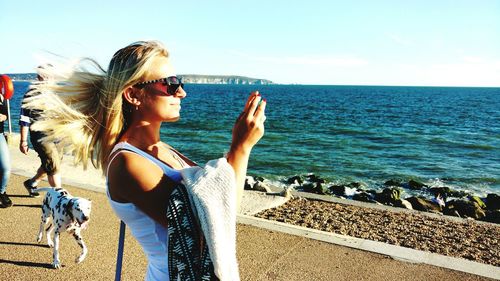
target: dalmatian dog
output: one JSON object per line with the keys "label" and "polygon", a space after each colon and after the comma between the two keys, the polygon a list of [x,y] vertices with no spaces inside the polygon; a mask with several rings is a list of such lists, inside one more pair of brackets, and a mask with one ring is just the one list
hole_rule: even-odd
{"label": "dalmatian dog", "polygon": [[[47,243],[49,247],[53,247],[53,261],[52,266],[57,269],[61,268],[61,263],[59,257],[59,236],[61,232],[65,231],[72,234],[78,244],[82,249],[80,256],[76,259],[76,263],[82,262],[85,258],[88,251],[80,233],[82,229],[85,229],[90,218],[91,208],[91,200],[71,196],[66,189],[59,188],[40,188],[33,191],[40,192],[47,192],[43,200],[42,209],[41,222],[37,238],[37,242],[41,242],[44,228],[49,222],[50,217],[52,214],[52,222],[46,230]],[[53,241],[51,238],[51,233],[55,229]]]}

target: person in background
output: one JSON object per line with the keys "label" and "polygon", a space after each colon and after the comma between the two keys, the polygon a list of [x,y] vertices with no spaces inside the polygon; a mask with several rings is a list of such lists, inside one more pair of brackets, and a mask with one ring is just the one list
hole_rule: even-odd
{"label": "person in background", "polygon": [[10,155],[5,135],[4,134],[4,123],[8,118],[7,108],[3,93],[0,93],[0,203],[1,203],[0,207],[6,208],[12,206],[12,202],[6,192],[8,182],[10,175]]}
{"label": "person in background", "polygon": [[[39,196],[38,192],[33,191],[37,186],[40,180],[41,180],[46,176],[51,187],[61,188],[61,178],[59,170],[62,153],[55,142],[44,142],[40,141],[46,136],[43,132],[31,130],[31,125],[40,120],[41,110],[35,108],[27,109],[24,105],[26,100],[40,93],[30,87],[23,98],[20,116],[19,127],[20,125],[20,137],[19,150],[26,155],[29,149],[28,142],[28,130],[29,133],[31,144],[41,160],[41,164],[34,176],[24,182],[24,186],[32,197],[37,197]],[[45,69],[53,66],[49,64],[46,65],[42,65],[37,68],[37,74],[38,83],[44,83],[45,77]]]}
{"label": "person in background", "polygon": [[[43,96],[32,99],[29,103],[35,107],[43,103],[43,121],[35,125],[37,129],[46,131],[51,140],[59,139],[73,151],[76,161],[86,165],[90,158],[95,167],[101,167],[107,178],[107,195],[114,212],[129,228],[149,260],[145,280],[240,280],[236,258],[236,212],[243,190],[246,171],[251,150],[264,134],[265,109],[266,103],[257,92],[251,93],[232,130],[232,142],[225,157],[210,161],[202,168],[160,139],[160,129],[163,122],[174,122],[180,119],[181,102],[187,95],[180,80],[176,76],[166,48],[158,41],[139,41],[116,51],[106,71],[91,59],[87,59],[71,72],[42,87]],[[96,71],[90,72],[86,70],[90,65]],[[205,102],[211,102],[208,95]]]}

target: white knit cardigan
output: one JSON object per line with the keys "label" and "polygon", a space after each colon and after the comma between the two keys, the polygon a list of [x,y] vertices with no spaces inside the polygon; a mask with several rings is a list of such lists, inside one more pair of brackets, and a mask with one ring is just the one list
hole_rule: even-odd
{"label": "white knit cardigan", "polygon": [[225,158],[218,159],[209,161],[204,168],[198,167],[192,167],[181,170],[183,179],[183,183],[186,187],[191,200],[194,205],[198,215],[201,227],[205,237],[214,267],[214,272],[221,281],[236,281],[240,280],[238,266],[236,256],[236,197],[236,184],[234,171]]}

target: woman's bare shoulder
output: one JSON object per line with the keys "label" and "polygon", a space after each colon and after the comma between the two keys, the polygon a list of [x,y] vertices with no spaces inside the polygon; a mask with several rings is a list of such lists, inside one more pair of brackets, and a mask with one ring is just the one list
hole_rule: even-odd
{"label": "woman's bare shoulder", "polygon": [[108,170],[108,183],[111,187],[115,185],[122,186],[129,186],[134,189],[138,188],[139,190],[148,191],[156,186],[163,176],[163,171],[155,164],[151,161],[135,153],[129,152],[119,152],[114,158],[110,164]]}

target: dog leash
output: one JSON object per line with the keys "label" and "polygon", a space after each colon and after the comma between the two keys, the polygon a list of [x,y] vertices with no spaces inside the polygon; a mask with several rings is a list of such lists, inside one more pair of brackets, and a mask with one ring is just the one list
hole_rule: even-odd
{"label": "dog leash", "polygon": [[126,226],[124,222],[120,221],[119,241],[118,246],[117,260],[116,264],[115,281],[120,281],[121,279],[122,264],[123,258],[124,246],[125,234],[125,230]]}

